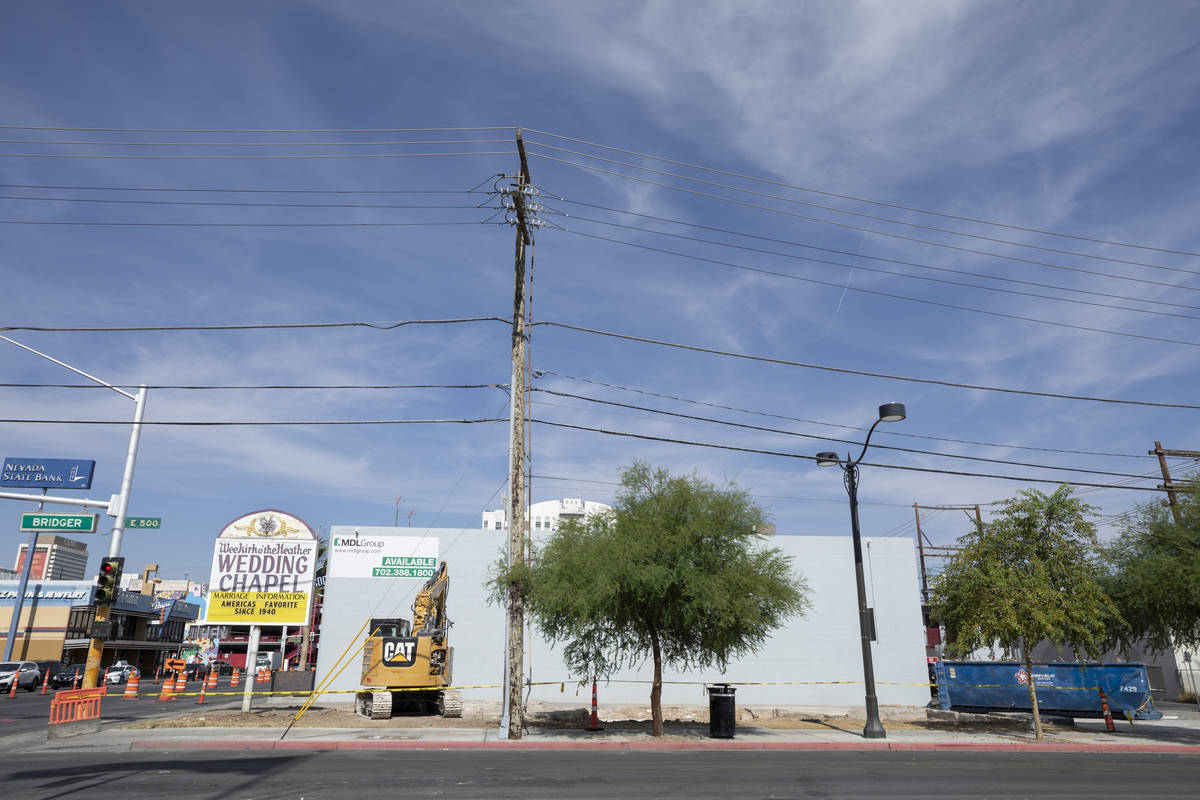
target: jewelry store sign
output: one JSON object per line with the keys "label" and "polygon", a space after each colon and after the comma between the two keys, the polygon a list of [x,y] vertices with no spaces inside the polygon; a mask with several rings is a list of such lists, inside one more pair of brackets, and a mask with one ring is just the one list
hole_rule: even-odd
{"label": "jewelry store sign", "polygon": [[264,510],[245,515],[224,527],[214,546],[206,624],[235,624],[304,625],[308,622],[318,542],[311,528],[297,517],[277,510]]}
{"label": "jewelry store sign", "polygon": [[438,540],[434,538],[374,535],[355,531],[351,534],[334,533],[331,540],[328,578],[406,578],[427,579],[436,573],[438,558]]}

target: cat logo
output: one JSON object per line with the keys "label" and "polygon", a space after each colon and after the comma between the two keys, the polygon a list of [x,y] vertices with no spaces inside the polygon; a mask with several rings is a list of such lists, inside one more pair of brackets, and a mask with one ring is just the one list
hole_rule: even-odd
{"label": "cat logo", "polygon": [[404,638],[384,638],[382,642],[382,660],[384,665],[390,667],[403,667],[412,666],[415,661],[417,639],[412,637]]}

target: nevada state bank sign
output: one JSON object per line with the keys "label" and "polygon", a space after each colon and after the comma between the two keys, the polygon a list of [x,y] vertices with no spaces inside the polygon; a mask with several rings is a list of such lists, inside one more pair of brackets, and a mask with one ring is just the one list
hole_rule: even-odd
{"label": "nevada state bank sign", "polygon": [[210,580],[206,624],[244,624],[305,625],[308,620],[318,543],[313,531],[299,518],[277,510],[262,510],[243,516],[224,527],[215,544]]}

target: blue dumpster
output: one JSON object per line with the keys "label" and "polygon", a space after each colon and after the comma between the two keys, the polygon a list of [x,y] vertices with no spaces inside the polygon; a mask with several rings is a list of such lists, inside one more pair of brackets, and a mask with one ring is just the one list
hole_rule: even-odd
{"label": "blue dumpster", "polygon": [[[1160,719],[1162,714],[1154,710],[1145,665],[1141,663],[1091,664],[1073,663],[1033,664],[1033,677],[1040,712],[1047,714],[1075,717],[1103,717],[1099,690],[1104,691],[1112,716],[1117,719]],[[936,666],[938,699],[942,709],[968,712],[1030,712],[1029,679],[1023,664],[1013,661],[940,661]]]}

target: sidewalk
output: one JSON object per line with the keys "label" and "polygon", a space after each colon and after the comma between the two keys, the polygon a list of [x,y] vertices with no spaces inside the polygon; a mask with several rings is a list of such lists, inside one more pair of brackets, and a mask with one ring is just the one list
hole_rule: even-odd
{"label": "sidewalk", "polygon": [[[1116,721],[1117,733],[1107,733],[1102,720],[1078,720],[1074,727],[1058,726],[1047,730],[1045,743],[1037,744],[1031,731],[1018,730],[987,731],[977,716],[965,716],[972,729],[960,729],[952,719],[931,722],[927,730],[897,724],[883,740],[867,740],[849,726],[817,725],[800,729],[758,726],[752,721],[738,722],[734,739],[710,739],[707,723],[675,722],[668,725],[666,737],[650,737],[648,723],[635,721],[601,722],[604,730],[593,732],[571,727],[530,725],[521,740],[501,740],[498,728],[479,719],[464,719],[461,727],[415,725],[412,718],[394,720],[395,726],[320,728],[296,726],[283,737],[284,727],[124,728],[108,722],[101,732],[48,742],[28,740],[9,748],[16,752],[234,750],[438,750],[461,749],[517,750],[888,750],[892,751],[967,750],[1050,752],[1163,753],[1200,755],[1200,715],[1167,711],[1163,720],[1135,722]],[[914,716],[924,710],[912,709]]]}

